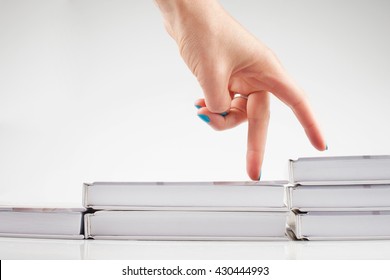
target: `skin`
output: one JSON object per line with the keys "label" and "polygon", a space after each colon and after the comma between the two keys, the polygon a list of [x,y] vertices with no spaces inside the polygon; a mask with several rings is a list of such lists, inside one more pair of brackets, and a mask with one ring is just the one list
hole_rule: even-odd
{"label": "skin", "polygon": [[[162,13],[167,31],[177,44],[181,55],[186,64],[198,80],[204,94],[204,99],[196,100],[195,105],[202,107],[197,111],[198,115],[206,115],[211,120],[207,123],[216,130],[223,130],[232,128],[248,120],[247,163],[247,173],[252,180],[260,180],[270,114],[269,105],[270,94],[274,95],[291,108],[305,130],[307,136],[314,147],[321,151],[325,150],[327,146],[320,128],[304,92],[288,74],[272,51],[260,41],[243,28],[240,24],[231,17],[216,0],[155,0]],[[246,98],[233,98],[235,92],[248,97]],[[222,112],[228,112],[227,116],[221,116]]]}

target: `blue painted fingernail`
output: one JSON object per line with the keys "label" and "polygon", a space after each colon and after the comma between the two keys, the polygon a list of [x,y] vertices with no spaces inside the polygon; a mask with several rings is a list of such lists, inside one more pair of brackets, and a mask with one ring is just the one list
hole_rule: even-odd
{"label": "blue painted fingernail", "polygon": [[199,105],[195,105],[196,108],[199,109],[203,107]]}
{"label": "blue painted fingernail", "polygon": [[209,123],[210,122],[210,118],[206,115],[200,114],[198,114],[198,117],[204,121],[204,122]]}
{"label": "blue painted fingernail", "polygon": [[228,113],[228,112],[224,112],[219,114],[224,117],[229,114]]}
{"label": "blue painted fingernail", "polygon": [[262,173],[261,169],[260,172],[259,176],[258,181],[260,181]]}

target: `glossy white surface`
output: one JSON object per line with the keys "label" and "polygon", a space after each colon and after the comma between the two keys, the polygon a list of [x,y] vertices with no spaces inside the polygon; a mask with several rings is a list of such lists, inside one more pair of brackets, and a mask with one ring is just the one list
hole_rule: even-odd
{"label": "glossy white surface", "polygon": [[294,241],[249,242],[212,242],[198,241],[194,242],[182,241],[156,241],[74,240],[60,240],[16,238],[0,238],[0,259],[6,260],[27,259],[72,259],[109,260],[132,259],[136,260],[159,259],[181,259],[185,260],[198,259],[253,259],[286,260],[300,259],[304,260],[317,259],[323,260],[344,259],[360,259],[364,260],[375,259],[390,260],[390,240],[374,241],[339,241],[335,242],[321,241],[302,242]]}

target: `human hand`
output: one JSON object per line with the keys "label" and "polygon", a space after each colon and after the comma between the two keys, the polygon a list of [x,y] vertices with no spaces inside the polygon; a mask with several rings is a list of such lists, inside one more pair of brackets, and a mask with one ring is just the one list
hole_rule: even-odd
{"label": "human hand", "polygon": [[[269,91],[291,108],[302,125],[313,146],[319,150],[325,150],[327,146],[305,94],[296,84],[283,68],[273,52],[248,32],[225,11],[216,0],[156,0],[163,14],[167,31],[177,42],[182,57],[192,72],[197,78],[203,90],[205,98],[199,100],[194,104],[199,108],[198,115],[212,127],[217,130],[228,129],[248,120],[247,171],[250,178],[257,181],[260,177],[269,119]],[[233,98],[235,93],[247,98]]]}

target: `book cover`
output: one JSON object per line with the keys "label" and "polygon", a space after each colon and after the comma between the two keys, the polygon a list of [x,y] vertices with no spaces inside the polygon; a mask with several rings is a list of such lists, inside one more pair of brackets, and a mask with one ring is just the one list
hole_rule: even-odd
{"label": "book cover", "polygon": [[390,239],[390,211],[358,211],[360,212],[350,211],[327,212],[325,211],[311,211],[307,212],[293,212],[288,219],[288,226],[297,239],[312,240],[353,240]]}
{"label": "book cover", "polygon": [[340,211],[347,210],[351,211],[380,210],[390,210],[390,184],[359,184],[355,185],[297,185],[287,187],[286,197],[288,206],[290,209],[303,211],[303,212],[312,210],[319,211]]}
{"label": "book cover", "polygon": [[290,172],[290,182],[293,184],[310,185],[323,184],[321,185],[342,184],[372,184],[376,183],[381,184],[386,183],[390,183],[390,155],[367,155],[365,156],[350,156],[328,157],[320,157],[300,158],[296,160],[290,160],[289,170]]}
{"label": "book cover", "polygon": [[96,239],[122,239],[145,240],[262,240],[266,239],[270,240],[287,239],[285,232],[287,212],[233,212],[227,211],[223,212],[215,211],[97,211],[97,212],[85,215],[85,223],[86,237]]}
{"label": "book cover", "polygon": [[84,235],[83,218],[83,211],[86,209],[78,208],[50,208],[28,207],[20,207],[4,206],[0,208],[0,236],[13,237],[57,238],[74,239],[83,239]]}
{"label": "book cover", "polygon": [[245,211],[264,210],[285,211],[284,191],[288,181],[264,182],[255,182],[250,182],[97,182],[90,184],[84,184],[83,193],[83,201],[86,208],[110,210],[173,210],[177,209],[186,210],[220,210]]}

